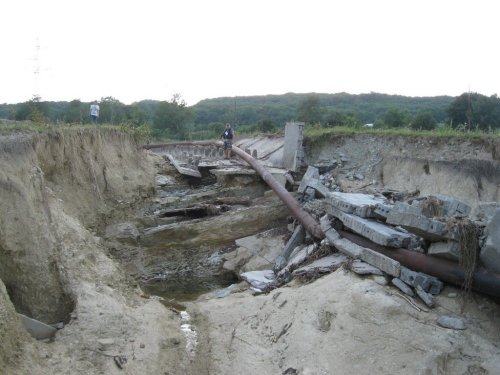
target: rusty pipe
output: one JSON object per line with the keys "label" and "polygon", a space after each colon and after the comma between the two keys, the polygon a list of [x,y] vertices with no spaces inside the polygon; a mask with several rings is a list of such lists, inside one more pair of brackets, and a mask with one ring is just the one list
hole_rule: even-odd
{"label": "rusty pipe", "polygon": [[270,172],[255,159],[251,156],[233,144],[232,149],[237,155],[251,166],[272,189],[285,204],[295,217],[313,237],[322,240],[325,236],[319,225],[313,217],[304,210],[302,208],[294,197],[274,178]]}
{"label": "rusty pipe", "polygon": [[[415,252],[410,250],[398,248],[390,248],[379,245],[361,236],[342,230],[338,230],[339,234],[343,237],[361,246],[374,250],[395,260],[415,271],[422,272],[438,278],[446,282],[459,286],[463,286],[465,278],[464,270],[456,262]],[[500,297],[500,275],[488,271],[483,268],[478,268],[474,273],[473,278],[472,289],[476,291],[496,297]]]}

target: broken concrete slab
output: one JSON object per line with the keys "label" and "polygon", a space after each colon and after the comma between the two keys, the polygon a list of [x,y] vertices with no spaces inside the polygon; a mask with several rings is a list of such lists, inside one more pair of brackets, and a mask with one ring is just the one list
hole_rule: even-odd
{"label": "broken concrete slab", "polygon": [[298,188],[298,193],[304,193],[306,189],[314,181],[319,180],[319,172],[317,168],[310,166],[309,166],[306,171],[302,179]]}
{"label": "broken concrete slab", "polygon": [[183,165],[175,159],[172,155],[168,154],[166,156],[171,163],[176,169],[179,173],[187,176],[201,178],[201,174],[198,169],[196,169],[190,168],[184,165]]}
{"label": "broken concrete slab", "polygon": [[430,245],[428,249],[428,254],[456,261],[458,261],[460,257],[460,248],[458,243],[452,240],[445,242],[435,242]]}
{"label": "broken concrete slab", "polygon": [[413,297],[415,295],[411,287],[410,287],[400,279],[398,278],[393,278],[391,281],[392,284],[399,289],[404,293],[409,296]]}
{"label": "broken concrete slab", "polygon": [[340,254],[332,254],[325,257],[316,260],[308,265],[299,268],[293,271],[292,275],[296,277],[305,277],[332,272],[338,268],[344,263],[348,261],[348,257],[344,255]]}
{"label": "broken concrete slab", "polygon": [[210,173],[216,176],[238,175],[256,175],[256,171],[250,168],[240,167],[225,167],[223,168],[212,169],[211,168]]}
{"label": "broken concrete slab", "polygon": [[453,232],[448,230],[447,223],[440,221],[431,219],[423,215],[415,213],[415,207],[401,202],[397,202],[388,214],[386,222],[390,224],[401,226],[411,232],[431,241],[440,241],[448,239],[455,239],[455,236]]}
{"label": "broken concrete slab", "polygon": [[495,212],[495,213],[485,230],[488,236],[481,250],[480,255],[480,259],[484,266],[484,267],[493,272],[500,273],[500,207]]}
{"label": "broken concrete slab", "polygon": [[350,263],[349,268],[352,271],[357,274],[362,275],[376,275],[383,276],[384,273],[379,269],[378,268],[371,265],[358,259],[356,259]]}
{"label": "broken concrete slab", "polygon": [[349,214],[354,214],[360,217],[366,218],[371,217],[377,217],[375,210],[379,204],[385,204],[387,200],[368,194],[356,193],[352,193],[330,192],[327,197],[327,203],[335,208]]}
{"label": "broken concrete slab", "polygon": [[424,291],[436,295],[440,293],[443,287],[443,283],[438,279],[432,276],[428,275],[424,273],[418,272],[413,271],[403,266],[401,268],[400,279],[407,284],[415,288],[420,285]]}
{"label": "broken concrete slab", "polygon": [[323,218],[323,228],[326,229],[325,234],[329,244],[337,249],[344,254],[356,259],[360,259],[371,265],[376,267],[382,271],[387,273],[392,276],[399,277],[400,269],[400,263],[384,255],[358,245],[346,239],[340,237],[337,231],[332,228],[328,228],[327,222]]}
{"label": "broken concrete slab", "polygon": [[275,273],[271,270],[264,270],[260,271],[252,271],[243,273],[239,276],[251,285],[251,286],[260,290],[264,290],[271,287],[275,285]]}
{"label": "broken concrete slab", "polygon": [[328,213],[338,218],[347,227],[366,238],[367,238],[376,243],[383,246],[399,248],[407,248],[411,241],[411,236],[407,234],[396,230],[392,227],[372,220],[367,219],[343,212],[333,207],[329,207],[327,210]]}
{"label": "broken concrete slab", "polygon": [[433,308],[435,305],[435,301],[433,296],[423,290],[421,285],[417,285],[417,286],[415,289],[417,294],[420,298],[428,307]]}
{"label": "broken concrete slab", "polygon": [[58,329],[32,318],[26,316],[22,314],[18,314],[24,326],[33,338],[40,340],[47,339],[53,337]]}
{"label": "broken concrete slab", "polygon": [[441,215],[444,216],[458,216],[456,215],[464,216],[468,215],[471,211],[471,206],[453,197],[448,196],[440,194],[435,195],[430,197],[434,197],[442,204]]}
{"label": "broken concrete slab", "polygon": [[293,250],[300,244],[304,241],[305,235],[305,230],[302,225],[298,225],[295,229],[292,235],[288,241],[280,255],[276,258],[273,269],[275,272],[279,272],[283,268],[285,267],[288,261]]}
{"label": "broken concrete slab", "polygon": [[284,168],[295,172],[301,167],[304,156],[303,143],[303,131],[305,123],[303,122],[288,122],[285,126],[285,136],[283,149],[282,162]]}
{"label": "broken concrete slab", "polygon": [[392,209],[393,205],[389,204],[388,204],[381,203],[377,204],[373,212],[378,216],[380,217],[387,218],[387,217]]}

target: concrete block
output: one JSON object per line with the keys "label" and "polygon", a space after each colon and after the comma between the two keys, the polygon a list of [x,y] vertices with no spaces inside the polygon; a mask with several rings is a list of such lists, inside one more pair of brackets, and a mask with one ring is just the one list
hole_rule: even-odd
{"label": "concrete block", "polygon": [[348,214],[354,214],[363,218],[372,217],[377,217],[375,211],[378,205],[386,203],[385,199],[376,197],[368,194],[332,192],[328,194],[327,200],[328,204]]}
{"label": "concrete block", "polygon": [[298,188],[298,193],[304,193],[307,187],[315,180],[319,180],[319,172],[317,168],[310,166],[309,166],[306,171],[304,175]]}
{"label": "concrete block", "polygon": [[347,227],[366,238],[380,245],[384,246],[400,248],[407,248],[411,241],[411,235],[396,230],[390,226],[371,220],[363,218],[350,214],[345,213],[331,206],[327,206],[327,213],[336,217]]}
{"label": "concrete block", "polygon": [[303,148],[303,129],[305,124],[302,122],[291,122],[285,124],[285,135],[283,153],[282,162],[284,168],[295,172],[299,169],[302,163],[304,153]]}
{"label": "concrete block", "polygon": [[393,205],[381,203],[378,203],[375,208],[373,212],[378,216],[380,217],[387,218],[393,206]]}
{"label": "concrete block", "polygon": [[360,259],[371,265],[376,267],[388,274],[395,277],[399,277],[400,273],[400,263],[384,255],[372,250],[367,248],[363,248],[363,250],[361,254]]}
{"label": "concrete block", "polygon": [[392,284],[399,289],[404,293],[412,297],[415,295],[411,287],[410,287],[400,279],[398,278],[393,278],[391,281]]}
{"label": "concrete block", "polygon": [[444,195],[438,194],[434,196],[441,202],[442,206],[442,210],[441,214],[444,216],[453,216],[460,215],[467,216],[471,211],[471,206],[455,198]]}
{"label": "concrete block", "polygon": [[323,228],[326,229],[325,234],[330,245],[335,247],[341,252],[355,259],[360,259],[373,266],[393,276],[398,277],[400,273],[400,264],[392,259],[374,251],[360,246],[346,239],[342,239],[339,235],[333,228],[329,228],[324,218],[323,221]]}
{"label": "concrete block", "polygon": [[44,323],[34,319],[28,317],[22,314],[18,314],[24,326],[33,338],[40,340],[50,338],[54,336],[57,330],[57,329]]}
{"label": "concrete block", "polygon": [[443,283],[438,279],[434,277],[420,272],[416,272],[409,269],[405,267],[401,267],[400,279],[407,284],[415,288],[420,285],[424,291],[436,295],[440,293],[443,287]]}
{"label": "concrete block", "polygon": [[496,210],[494,215],[486,228],[486,232],[488,236],[481,250],[480,257],[481,262],[483,263],[484,267],[493,272],[500,273],[500,208],[496,209]]}
{"label": "concrete block", "polygon": [[271,287],[275,285],[275,276],[273,270],[265,270],[261,271],[252,271],[243,273],[239,276],[247,282],[252,286],[257,289],[264,290]]}
{"label": "concrete block", "polygon": [[305,266],[299,268],[293,271],[292,274],[294,276],[302,276],[302,277],[319,273],[322,274],[332,272],[338,268],[344,263],[348,261],[348,257],[344,255],[340,254],[333,254],[328,256],[318,259],[311,263]]}
{"label": "concrete block", "polygon": [[429,255],[437,256],[451,260],[458,261],[460,257],[460,248],[458,243],[454,241],[449,241],[445,242],[435,242],[431,244],[428,250]]}
{"label": "concrete block", "polygon": [[357,274],[364,275],[376,275],[383,276],[383,272],[379,269],[367,263],[357,259],[356,259],[352,262],[351,262],[349,266],[350,270]]}
{"label": "concrete block", "polygon": [[435,306],[435,302],[434,297],[430,294],[424,291],[420,285],[419,285],[415,289],[417,294],[420,298],[428,307],[432,308]]}
{"label": "concrete block", "polygon": [[441,241],[448,238],[455,239],[455,235],[453,231],[449,231],[446,223],[440,221],[434,220],[420,214],[416,214],[415,207],[409,205],[401,202],[397,202],[389,213],[386,221],[387,223],[400,226],[415,234],[432,241]]}
{"label": "concrete block", "polygon": [[295,229],[292,235],[285,246],[281,254],[277,258],[273,267],[273,269],[277,274],[281,269],[285,267],[293,250],[299,245],[303,243],[305,236],[305,231],[303,225],[298,225]]}

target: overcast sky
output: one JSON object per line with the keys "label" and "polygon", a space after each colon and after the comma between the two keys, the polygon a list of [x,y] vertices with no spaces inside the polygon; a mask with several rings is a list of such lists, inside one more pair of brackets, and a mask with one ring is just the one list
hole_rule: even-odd
{"label": "overcast sky", "polygon": [[459,95],[469,90],[486,95],[500,93],[500,27],[498,2],[483,0],[343,0],[139,0],[3,0],[0,6],[0,103],[23,102],[38,94],[45,100],[93,100],[110,95],[127,104],[144,99],[168,100],[178,92],[190,106],[205,98],[232,96],[314,92],[323,93],[347,92],[352,94],[375,92],[413,96]]}

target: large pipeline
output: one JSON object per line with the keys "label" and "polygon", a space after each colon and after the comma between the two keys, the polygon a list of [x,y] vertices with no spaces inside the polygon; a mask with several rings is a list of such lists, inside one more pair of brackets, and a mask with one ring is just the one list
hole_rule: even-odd
{"label": "large pipeline", "polygon": [[[365,238],[355,234],[341,230],[338,230],[339,234],[343,237],[361,246],[371,249],[399,262],[403,265],[415,271],[422,272],[436,277],[443,281],[459,286],[463,286],[465,278],[464,270],[456,262],[415,252],[410,250],[398,248],[389,248],[376,244]],[[500,275],[488,271],[483,268],[478,268],[474,273],[472,287],[473,290],[499,298],[500,296]]]}
{"label": "large pipeline", "polygon": [[319,240],[325,238],[325,235],[318,224],[315,219],[304,210],[302,208],[289,192],[272,176],[272,174],[255,159],[251,156],[236,146],[232,145],[232,150],[242,159],[252,166],[252,167],[273,190],[285,204],[292,213],[297,219],[312,236]]}

